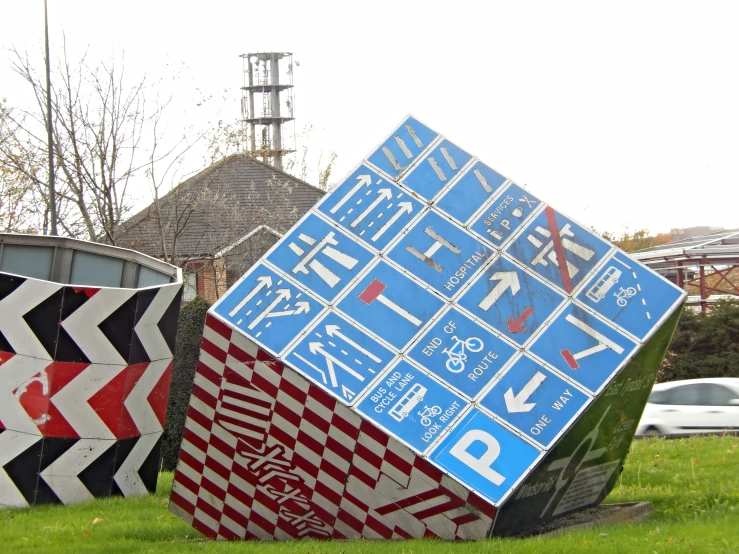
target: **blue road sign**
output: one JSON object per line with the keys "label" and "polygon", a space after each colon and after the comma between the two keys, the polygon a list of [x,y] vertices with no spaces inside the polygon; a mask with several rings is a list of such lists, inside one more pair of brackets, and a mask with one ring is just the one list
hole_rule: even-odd
{"label": "blue road sign", "polygon": [[609,251],[611,247],[601,239],[563,216],[547,206],[541,214],[535,218],[507,249],[509,254],[567,293],[572,293],[575,287],[586,278],[588,274]]}
{"label": "blue road sign", "polygon": [[406,361],[402,360],[377,381],[357,405],[357,409],[371,420],[401,439],[419,451],[425,452],[461,412],[467,407],[468,403],[449,389]]}
{"label": "blue road sign", "polygon": [[438,377],[469,397],[474,398],[513,356],[516,349],[454,308],[450,308],[417,342],[408,355]]}
{"label": "blue road sign", "polygon": [[368,161],[394,179],[397,179],[412,162],[417,159],[438,136],[438,134],[413,118],[408,117],[383,144],[368,157]]}
{"label": "blue road sign", "polygon": [[375,257],[372,253],[360,245],[352,238],[341,232],[315,215],[310,214],[303,222],[288,234],[266,259],[279,269],[296,280],[328,302],[332,302],[336,297],[367,265]]}
{"label": "blue road sign", "polygon": [[379,250],[384,249],[387,244],[405,229],[412,218],[421,212],[423,205],[404,190],[378,174],[365,165],[361,165],[342,183],[326,196],[317,209],[349,233],[361,239],[368,245]]}
{"label": "blue road sign", "polygon": [[328,312],[315,325],[283,358],[288,364],[331,392],[346,403],[350,403],[365,390],[395,357],[395,353],[389,350],[334,312]]}
{"label": "blue road sign", "polygon": [[450,298],[467,282],[476,274],[494,251],[476,238],[446,218],[435,212],[428,212],[415,223],[413,228],[405,234],[389,250],[387,256],[416,277],[427,283],[445,297]]}
{"label": "blue road sign", "polygon": [[436,207],[443,211],[463,225],[487,200],[497,193],[507,179],[484,164],[478,161],[469,168],[442,196],[436,203]]}
{"label": "blue road sign", "polygon": [[501,256],[495,260],[459,298],[458,303],[480,319],[519,344],[524,344],[532,335],[553,313],[564,302],[564,297],[552,288],[541,282],[505,257]]}
{"label": "blue road sign", "polygon": [[402,179],[401,183],[426,199],[430,200],[458,174],[471,158],[469,154],[447,140],[443,140],[416,166]]}
{"label": "blue road sign", "polygon": [[580,301],[640,339],[644,338],[683,295],[683,291],[622,254],[616,252],[584,287],[577,297]]}
{"label": "blue road sign", "polygon": [[545,447],[549,446],[555,438],[572,420],[588,401],[589,397],[571,384],[524,355],[514,362],[504,374],[480,400],[481,405],[502,419],[508,422]]}
{"label": "blue road sign", "polygon": [[624,361],[628,359],[636,344],[624,335],[604,323],[587,311],[571,303],[556,318],[530,347],[530,351],[591,391],[596,393],[611,378]]}
{"label": "blue road sign", "polygon": [[457,479],[491,501],[496,503],[503,499],[521,477],[525,474],[540,455],[540,451],[477,409],[472,409],[455,427],[432,453],[430,458],[449,472]]}
{"label": "blue road sign", "polygon": [[390,344],[401,350],[441,308],[444,303],[441,299],[384,262],[378,262],[337,304],[337,308]]}
{"label": "blue road sign", "polygon": [[540,204],[539,199],[515,184],[510,184],[501,194],[487,204],[485,208],[470,227],[470,229],[499,248],[504,244]]}
{"label": "blue road sign", "polygon": [[322,311],[323,306],[304,291],[296,287],[262,263],[259,263],[228,292],[214,308],[215,313],[239,329],[245,334],[278,355]]}

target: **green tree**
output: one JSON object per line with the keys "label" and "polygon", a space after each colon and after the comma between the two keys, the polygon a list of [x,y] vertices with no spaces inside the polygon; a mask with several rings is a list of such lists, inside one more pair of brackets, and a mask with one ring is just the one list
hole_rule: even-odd
{"label": "green tree", "polygon": [[676,331],[664,360],[657,381],[661,382],[685,379],[713,377],[739,377],[739,302],[735,301],[729,302],[725,301],[713,304],[709,314],[697,313],[690,309],[684,309]]}

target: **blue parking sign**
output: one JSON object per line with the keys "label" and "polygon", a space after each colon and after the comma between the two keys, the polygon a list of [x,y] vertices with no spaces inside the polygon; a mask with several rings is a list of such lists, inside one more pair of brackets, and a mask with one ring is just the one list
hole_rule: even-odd
{"label": "blue parking sign", "polygon": [[571,221],[547,206],[508,247],[506,252],[525,266],[532,269],[546,280],[570,294],[574,289],[603,258],[611,248],[605,241]]}
{"label": "blue parking sign", "polygon": [[409,116],[380,146],[368,157],[368,161],[394,179],[397,179],[412,162],[417,159],[438,136],[438,134],[413,118]]}
{"label": "blue parking sign", "polygon": [[507,241],[540,204],[538,198],[515,184],[511,184],[498,196],[489,202],[476,218],[470,229],[497,247],[502,247]]}
{"label": "blue parking sign", "polygon": [[424,325],[437,314],[443,305],[442,300],[386,263],[381,261],[367,272],[363,277],[338,303],[338,309],[401,351],[409,341],[420,332]]}
{"label": "blue parking sign", "polygon": [[523,354],[484,395],[479,402],[482,406],[509,423],[545,447],[549,446],[556,437],[582,409],[590,398],[570,383],[540,365]]}
{"label": "blue parking sign", "polygon": [[496,375],[500,370],[515,354],[516,349],[454,308],[449,308],[437,321],[417,342],[409,353],[410,357],[438,377],[473,399]]}
{"label": "blue parking sign", "polygon": [[639,339],[643,339],[683,295],[683,291],[664,279],[656,275],[640,264],[628,259],[625,255],[616,252],[585,286],[578,295],[579,300]]}
{"label": "blue parking sign", "polygon": [[324,198],[317,209],[325,216],[340,226],[348,233],[360,239],[366,244],[378,250],[382,249],[408,226],[410,220],[422,211],[423,205],[405,190],[380,175],[365,165],[361,165],[343,182]]}
{"label": "blue parking sign", "polygon": [[371,252],[360,245],[352,238],[344,234],[315,215],[310,214],[286,236],[266,258],[273,265],[302,284],[309,290],[315,293],[327,302],[332,302],[336,297],[367,265],[374,256]]}
{"label": "blue parking sign", "polygon": [[443,140],[421,161],[406,174],[400,183],[427,199],[430,200],[458,174],[471,158],[471,155],[447,140]]}
{"label": "blue parking sign", "polygon": [[295,286],[260,262],[253,267],[213,308],[216,314],[277,355],[296,337],[301,333],[322,310],[323,306],[306,292]]}
{"label": "blue parking sign", "polygon": [[328,311],[301,340],[291,348],[284,358],[290,365],[324,387],[346,403],[350,403],[365,390],[395,357],[395,353],[383,346],[336,313]]}
{"label": "blue parking sign", "polygon": [[478,161],[471,166],[441,197],[435,204],[437,208],[441,210],[463,225],[490,198],[498,192],[500,187],[506,182],[506,178],[484,164]]}
{"label": "blue parking sign", "polygon": [[458,303],[482,321],[518,343],[522,346],[563,302],[565,297],[551,287],[541,282],[508,259],[504,255],[496,259],[458,299]]}
{"label": "blue parking sign", "polygon": [[443,432],[468,405],[465,400],[406,361],[402,360],[379,379],[358,404],[357,409],[372,421],[404,441],[420,452],[426,451],[440,436]]}
{"label": "blue parking sign", "polygon": [[443,296],[450,298],[459,290],[461,286],[473,278],[494,251],[462,228],[435,212],[428,212],[415,223],[414,227],[400,238],[390,249],[387,256],[416,277],[430,285]]}
{"label": "blue parking sign", "polygon": [[530,347],[530,351],[588,389],[592,392],[599,392],[602,388],[613,376],[619,367],[628,359],[636,344],[621,333],[602,322],[586,310],[570,303],[554,320]]}
{"label": "blue parking sign", "polygon": [[479,410],[473,408],[454,428],[431,454],[431,459],[460,481],[495,504],[502,500],[534,463],[542,452]]}

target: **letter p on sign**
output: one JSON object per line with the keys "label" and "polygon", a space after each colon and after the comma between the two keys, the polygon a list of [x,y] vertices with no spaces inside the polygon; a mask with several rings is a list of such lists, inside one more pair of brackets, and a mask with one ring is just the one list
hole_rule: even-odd
{"label": "letter p on sign", "polygon": [[[505,477],[493,470],[490,466],[499,457],[501,449],[498,441],[491,435],[480,429],[474,429],[467,432],[449,451],[451,455],[455,457],[463,463],[473,469],[494,484],[499,486],[505,481]],[[478,458],[468,452],[468,448],[477,441],[481,442],[485,445],[485,450]]]}

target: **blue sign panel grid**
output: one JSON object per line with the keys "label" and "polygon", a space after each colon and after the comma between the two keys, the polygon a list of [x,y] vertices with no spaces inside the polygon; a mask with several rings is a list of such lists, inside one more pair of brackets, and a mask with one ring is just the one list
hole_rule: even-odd
{"label": "blue sign panel grid", "polygon": [[545,368],[524,354],[516,360],[480,399],[480,405],[519,430],[546,448],[559,436],[573,419],[579,414],[589,401],[590,397],[554,373]]}
{"label": "blue sign panel grid", "polygon": [[402,351],[408,343],[431,321],[444,305],[443,300],[418,283],[385,262],[381,261],[370,268],[340,299],[337,305],[338,309],[389,344]]}
{"label": "blue sign panel grid", "polygon": [[405,360],[401,360],[378,379],[362,398],[357,406],[357,410],[371,420],[413,448],[421,452],[428,450],[455,420],[468,407],[468,402],[445,386]]}
{"label": "blue sign panel grid", "polygon": [[470,398],[475,398],[515,354],[517,349],[455,308],[450,308],[431,326],[409,351],[408,356],[439,378]]}
{"label": "blue sign panel grid", "polygon": [[432,199],[463,170],[464,166],[471,160],[472,156],[449,141],[443,139],[416,165],[402,178],[401,184],[428,200]]}
{"label": "blue sign panel grid", "polygon": [[395,358],[396,353],[378,342],[337,313],[329,311],[320,318],[311,330],[300,338],[283,357],[287,363],[327,389],[345,403],[351,404],[384,370]]}
{"label": "blue sign panel grid", "polygon": [[380,175],[365,165],[360,165],[354,172],[323,199],[317,209],[324,217],[329,218],[346,232],[360,239],[367,245],[381,251],[406,228],[409,224],[423,209],[424,205],[405,190]]}
{"label": "blue sign panel grid", "polygon": [[324,309],[324,305],[303,290],[294,285],[287,279],[263,263],[258,263],[213,307],[216,314],[249,337],[263,345],[271,352],[279,355],[283,349],[311,323]]}
{"label": "blue sign panel grid", "polygon": [[410,115],[376,149],[287,233],[210,309],[215,315],[361,415],[494,504],[500,505],[634,354],[639,347],[679,305],[685,293],[528,192]]}
{"label": "blue sign panel grid", "polygon": [[439,135],[412,117],[408,117],[367,159],[372,164],[395,180],[406,171],[411,164],[420,157],[423,152],[437,139]]}
{"label": "blue sign panel grid", "polygon": [[501,188],[507,179],[503,176],[479,161],[475,161],[458,179],[450,184],[435,204],[437,208],[445,213],[463,225],[491,198],[499,193]]}
{"label": "blue sign panel grid", "polygon": [[553,288],[508,259],[504,254],[493,261],[461,295],[457,303],[483,322],[520,345],[524,344],[546,323],[565,300],[564,296]]}
{"label": "blue sign panel grid", "polygon": [[512,182],[495,198],[486,204],[474,218],[469,228],[478,235],[498,248],[502,248],[518,230],[541,205],[541,200]]}
{"label": "blue sign panel grid", "polygon": [[452,298],[466,282],[470,281],[495,251],[481,242],[462,228],[435,212],[429,211],[416,221],[411,229],[400,237],[388,250],[387,257],[396,263],[410,274],[428,284],[439,293],[447,298]]}
{"label": "blue sign panel grid", "polygon": [[350,284],[374,257],[374,254],[359,244],[352,238],[339,231],[316,215],[310,214],[307,218],[281,241],[266,258],[270,263],[328,302],[332,302],[343,289]]}
{"label": "blue sign panel grid", "polygon": [[440,443],[431,454],[431,459],[452,475],[492,502],[498,504],[504,500],[509,493],[541,456],[541,451],[485,413],[473,408]]}
{"label": "blue sign panel grid", "polygon": [[642,341],[663,315],[668,312],[683,297],[683,291],[621,253],[616,251],[599,269],[585,285],[577,296],[578,300]]}
{"label": "blue sign panel grid", "polygon": [[630,357],[636,346],[634,341],[601,320],[591,312],[572,302],[565,307],[531,345],[529,350],[544,361],[593,393],[599,392]]}

